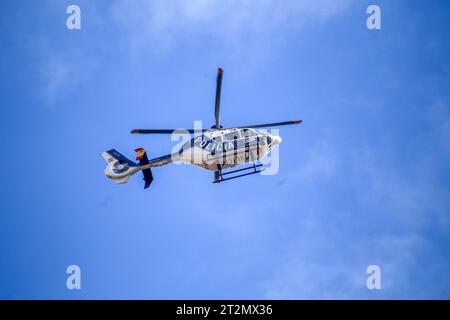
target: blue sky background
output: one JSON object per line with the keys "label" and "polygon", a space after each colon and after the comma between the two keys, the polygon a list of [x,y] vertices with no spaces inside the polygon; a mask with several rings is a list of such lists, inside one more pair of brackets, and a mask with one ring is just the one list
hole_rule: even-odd
{"label": "blue sky background", "polygon": [[[223,298],[262,299],[347,298],[366,299],[450,298],[450,206],[449,1],[228,1],[32,1],[1,1],[0,37],[2,172],[0,211],[0,298],[82,298],[219,299]],[[218,185],[212,183],[212,173],[187,165],[171,165],[154,170],[155,182],[145,192],[140,177],[133,177],[129,184],[117,186],[103,176],[105,163],[98,153],[113,147],[132,158],[135,147],[144,147],[152,158],[169,153],[174,145],[169,136],[130,136],[131,128],[191,127],[194,120],[203,120],[206,127],[212,125],[216,68],[223,66],[222,121],[225,126],[303,119],[302,126],[281,127],[280,172],[273,176],[254,176]],[[82,291],[67,291],[65,268],[72,263],[82,267]],[[66,7],[74,2],[82,8],[82,30],[66,30]],[[371,31],[366,28],[367,5],[378,4],[382,11],[382,30]],[[382,272],[382,290],[366,289],[366,267],[378,263]]]}

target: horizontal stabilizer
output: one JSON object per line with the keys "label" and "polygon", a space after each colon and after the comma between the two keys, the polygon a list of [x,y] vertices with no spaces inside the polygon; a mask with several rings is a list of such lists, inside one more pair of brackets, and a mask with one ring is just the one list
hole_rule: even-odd
{"label": "horizontal stabilizer", "polygon": [[136,163],[135,163],[116,150],[115,149],[111,149],[107,151],[101,153],[101,155],[105,160],[106,162],[110,163],[114,161],[114,160],[118,160],[121,163],[125,163],[131,167],[136,166]]}

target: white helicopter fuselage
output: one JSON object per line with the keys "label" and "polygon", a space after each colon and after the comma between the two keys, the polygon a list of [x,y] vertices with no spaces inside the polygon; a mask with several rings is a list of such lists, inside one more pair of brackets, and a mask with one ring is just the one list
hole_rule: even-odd
{"label": "white helicopter fuselage", "polygon": [[211,130],[193,138],[181,148],[181,149],[175,156],[177,161],[181,161],[185,163],[191,164],[205,169],[214,171],[256,161],[271,151],[273,147],[281,142],[281,137],[271,135],[265,132],[261,132],[251,129],[242,129]]}
{"label": "white helicopter fuselage", "polygon": [[[289,125],[300,124],[303,120],[286,121],[224,128],[220,120],[220,103],[223,69],[218,67],[214,114],[215,120],[211,130],[193,129],[132,129],[131,134],[164,134],[185,133],[194,134],[193,138],[182,146],[180,150],[157,158],[149,159],[144,149],[140,148],[135,149],[137,162],[132,161],[115,149],[106,150],[100,154],[108,164],[104,171],[106,177],[119,184],[126,183],[133,174],[142,171],[145,189],[149,187],[153,180],[152,168],[166,165],[175,162],[182,162],[200,167],[214,172],[214,183],[217,183],[258,173],[264,170],[263,165],[257,163],[259,159],[270,153],[274,146],[281,143],[281,137],[262,131],[257,131],[256,128],[265,128]],[[222,172],[222,169],[233,167],[253,161],[253,165],[244,168]]]}
{"label": "white helicopter fuselage", "polygon": [[[275,145],[281,143],[281,138],[268,133],[246,128],[240,128],[238,129],[225,129],[207,131],[200,135],[194,137],[188,142],[183,145],[179,151],[157,158],[138,163],[135,163],[114,149],[103,152],[102,155],[108,164],[104,172],[107,177],[113,180],[117,183],[126,183],[132,175],[139,171],[161,166],[178,161],[197,166],[201,168],[213,171],[220,171],[224,169],[251,162],[255,162],[270,152]],[[140,159],[139,155],[136,159]]]}

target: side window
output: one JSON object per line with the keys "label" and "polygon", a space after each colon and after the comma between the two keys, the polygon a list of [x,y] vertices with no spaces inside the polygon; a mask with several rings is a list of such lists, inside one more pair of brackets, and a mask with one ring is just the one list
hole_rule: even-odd
{"label": "side window", "polygon": [[245,129],[244,134],[245,137],[249,137],[256,136],[256,134],[253,130]]}
{"label": "side window", "polygon": [[236,131],[229,133],[225,135],[226,140],[229,140],[240,139],[240,135],[239,131]]}

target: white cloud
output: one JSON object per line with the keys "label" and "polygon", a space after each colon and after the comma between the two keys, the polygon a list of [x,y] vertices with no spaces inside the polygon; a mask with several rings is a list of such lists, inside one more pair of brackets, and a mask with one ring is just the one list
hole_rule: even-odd
{"label": "white cloud", "polygon": [[[448,143],[440,137],[445,133],[447,117],[438,121],[432,116],[429,123],[439,124],[437,134],[428,141],[430,145],[437,146],[433,153],[423,153],[402,164],[404,157],[398,157],[404,149],[382,144],[366,145],[343,144],[332,135],[317,137],[317,142],[307,149],[298,171],[292,174],[295,178],[290,180],[292,190],[296,190],[295,198],[301,193],[301,222],[291,221],[292,225],[297,231],[278,246],[283,249],[278,259],[279,263],[270,277],[261,282],[261,288],[267,299],[301,299],[305,298],[330,299],[369,298],[424,298],[437,297],[446,290],[441,283],[446,275],[441,271],[449,269],[446,253],[440,249],[433,236],[440,237],[445,235],[450,225],[448,194],[438,182],[443,162],[441,148]],[[379,264],[382,270],[382,291],[377,293],[366,289],[366,267],[370,264]],[[433,261],[426,261],[422,258],[428,254],[432,255]],[[343,200],[333,199],[333,192],[342,196]],[[340,180],[347,191],[338,190]],[[433,289],[426,292],[427,282]],[[344,199],[351,199],[347,206]],[[414,273],[420,272],[420,278]],[[293,201],[286,198],[286,203]],[[292,197],[288,192],[287,198]]]}
{"label": "white cloud", "polygon": [[293,173],[293,176],[297,178],[297,181],[301,181],[304,184],[308,184],[314,181],[331,179],[335,176],[338,164],[336,157],[336,152],[333,147],[329,142],[323,140],[320,141],[308,151],[305,161],[301,161],[303,162],[297,171]]}
{"label": "white cloud", "polygon": [[297,31],[307,23],[322,23],[346,9],[352,1],[316,0],[281,1],[255,0],[242,1],[234,0],[227,1],[199,0],[186,1],[180,0],[167,2],[138,0],[117,1],[113,13],[118,24],[126,33],[129,38],[131,47],[134,51],[149,50],[154,53],[166,53],[178,47],[180,43],[189,43],[197,41],[206,41],[214,46],[231,49],[228,55],[233,52],[238,56],[251,56],[258,51],[258,56],[265,54],[274,45],[278,44],[284,34]]}
{"label": "white cloud", "polygon": [[97,59],[80,52],[62,53],[57,53],[53,51],[49,52],[46,49],[46,53],[41,53],[40,62],[38,69],[41,80],[40,87],[40,96],[47,105],[53,105],[60,102],[65,97],[76,90],[82,84],[91,80],[98,65]]}
{"label": "white cloud", "polygon": [[59,92],[66,86],[68,85],[70,72],[70,66],[66,63],[59,61],[52,60],[47,63],[41,71],[45,84],[43,92],[44,98],[47,102],[51,103],[55,102]]}
{"label": "white cloud", "polygon": [[[308,232],[289,245],[273,277],[261,283],[261,287],[267,299],[353,299],[422,297],[415,289],[421,284],[414,283],[414,277],[412,273],[417,263],[417,253],[429,248],[429,244],[423,237],[415,235],[382,236],[375,239],[362,242],[343,243],[331,236],[317,230],[315,235]],[[378,264],[381,269],[381,292],[367,290],[366,283],[367,278],[366,269],[369,264]],[[314,244],[309,240],[314,238]],[[434,275],[428,275],[431,279]]]}
{"label": "white cloud", "polygon": [[[90,23],[86,25],[84,32],[89,32],[87,26],[101,30],[113,26],[123,34],[121,45],[126,46],[125,52],[129,52],[131,61],[137,61],[141,64],[143,57],[149,53],[157,56],[175,52],[185,45],[195,44],[195,48],[201,49],[207,46],[211,57],[219,59],[223,63],[232,62],[246,65],[246,69],[250,69],[252,64],[257,64],[269,60],[274,50],[282,44],[284,35],[299,31],[307,23],[322,23],[346,9],[352,1],[316,0],[283,1],[255,0],[242,1],[234,0],[227,1],[197,0],[186,1],[182,0],[169,1],[143,0],[121,0],[112,3],[107,10],[85,5],[91,17]],[[40,73],[42,81],[41,95],[48,105],[55,104],[62,97],[69,93],[83,81],[89,80],[96,66],[95,59],[82,52],[58,52],[45,41],[42,46]]]}

